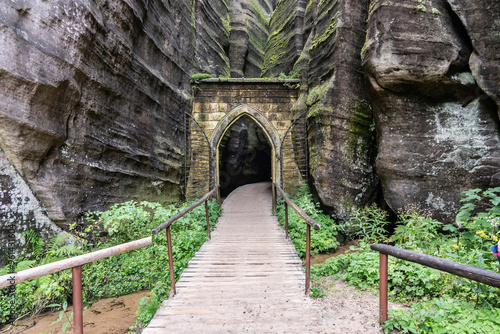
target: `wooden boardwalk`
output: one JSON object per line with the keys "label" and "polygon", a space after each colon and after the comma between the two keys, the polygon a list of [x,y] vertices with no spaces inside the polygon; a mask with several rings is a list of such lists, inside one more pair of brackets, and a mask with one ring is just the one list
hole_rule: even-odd
{"label": "wooden boardwalk", "polygon": [[165,333],[336,333],[332,327],[328,328],[327,322],[333,324],[333,320],[326,321],[312,299],[304,294],[305,275],[301,263],[291,242],[284,237],[284,232],[279,226],[276,218],[271,213],[271,198],[270,183],[259,183],[241,187],[230,194],[223,204],[223,212],[212,235],[212,240],[206,242],[200,250],[190,262],[177,284],[177,294],[163,303],[148,327],[143,332],[144,334]]}

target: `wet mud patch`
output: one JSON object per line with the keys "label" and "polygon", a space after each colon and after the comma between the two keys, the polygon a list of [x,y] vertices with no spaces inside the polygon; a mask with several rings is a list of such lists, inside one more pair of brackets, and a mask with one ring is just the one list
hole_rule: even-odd
{"label": "wet mud patch", "polygon": [[[84,332],[95,334],[127,334],[130,326],[134,325],[136,320],[136,312],[139,305],[138,301],[149,293],[148,289],[135,293],[113,298],[101,299],[88,308],[83,311]],[[43,333],[48,334],[57,334],[62,333],[62,326],[66,322],[66,318],[53,325],[50,324],[58,319],[59,311],[53,312],[46,312],[39,315],[18,321],[15,326],[9,325],[0,329],[0,333],[5,334],[39,334]],[[69,315],[72,311],[72,307],[68,307],[66,313]],[[69,327],[66,333],[72,333],[73,329]]]}

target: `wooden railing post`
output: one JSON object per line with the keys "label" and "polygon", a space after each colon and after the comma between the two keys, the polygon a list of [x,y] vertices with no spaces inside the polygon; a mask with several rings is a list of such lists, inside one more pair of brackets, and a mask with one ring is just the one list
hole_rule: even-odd
{"label": "wooden railing post", "polygon": [[83,318],[82,295],[82,266],[72,267],[73,296],[73,325],[75,334],[83,334]]}
{"label": "wooden railing post", "polygon": [[272,185],[272,213],[274,214],[276,213],[277,203],[277,196],[276,189],[274,183]]}
{"label": "wooden railing post", "polygon": [[[306,241],[306,262],[305,266],[306,272],[305,293],[307,294],[309,290],[310,286],[310,262],[311,240],[311,226],[316,230],[320,230],[321,228],[319,224],[315,220],[310,217],[301,209],[295,204],[291,201],[281,187],[273,183],[273,201],[275,198],[278,190],[283,199],[285,203],[285,223],[287,232],[286,233],[288,237],[288,205],[305,221],[307,226]],[[274,207],[274,200],[273,204]]]}
{"label": "wooden railing post", "polygon": [[170,273],[171,285],[171,291],[172,289],[174,295],[176,294],[175,283],[175,277],[173,261],[173,254],[171,236],[171,232],[170,227],[169,225],[166,229],[167,240],[168,252],[169,269]]}
{"label": "wooden railing post", "polygon": [[306,242],[306,280],[305,293],[307,294],[309,290],[310,284],[310,253],[311,241],[311,227],[308,223],[307,225]]}
{"label": "wooden railing post", "polygon": [[206,220],[207,226],[208,238],[211,239],[210,222],[209,217],[208,200],[205,201],[205,206]]}
{"label": "wooden railing post", "polygon": [[379,287],[380,300],[379,311],[379,319],[380,325],[388,319],[388,254],[379,253],[380,269],[379,280],[380,278]]}
{"label": "wooden railing post", "polygon": [[217,190],[217,197],[218,205],[220,206],[222,204],[221,199],[221,195],[220,186]]}
{"label": "wooden railing post", "polygon": [[289,235],[288,230],[288,205],[285,201],[285,227],[286,237],[288,238]]}

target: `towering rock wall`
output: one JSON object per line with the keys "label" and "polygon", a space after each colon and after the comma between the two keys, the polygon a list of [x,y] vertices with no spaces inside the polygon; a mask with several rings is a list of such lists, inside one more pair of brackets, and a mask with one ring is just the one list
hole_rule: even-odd
{"label": "towering rock wall", "polygon": [[500,20],[500,4],[481,7],[481,22],[489,22],[489,26],[476,30],[475,34],[482,36],[480,43],[478,37],[468,32],[463,23],[447,2],[442,0],[396,1],[373,1],[370,9],[368,34],[363,63],[369,81],[370,94],[376,121],[378,149],[376,168],[381,180],[384,197],[394,211],[403,211],[410,206],[432,212],[435,217],[445,221],[452,220],[458,208],[462,191],[472,188],[486,188],[500,185],[500,147],[498,107],[482,90],[497,100],[500,85],[498,68],[490,51],[498,50],[500,43],[498,36]]}
{"label": "towering rock wall", "polygon": [[265,63],[268,75],[275,76],[281,73],[298,72],[302,78],[302,97],[292,110],[297,114],[306,111],[309,125],[310,171],[314,187],[324,205],[336,213],[337,217],[345,219],[351,207],[363,206],[373,200],[377,190],[378,180],[374,167],[375,140],[372,122],[372,113],[365,86],[361,65],[360,52],[364,42],[366,31],[367,1],[355,1],[329,0],[304,2],[295,0],[280,1],[274,17],[271,22],[271,31]]}
{"label": "towering rock wall", "polygon": [[[410,204],[433,212],[434,216],[446,221],[453,218],[463,189],[500,186],[500,40],[500,2],[485,0],[279,0],[126,0],[0,0],[0,148],[5,153],[4,166],[10,165],[24,181],[49,218],[61,226],[74,221],[85,211],[106,209],[113,203],[134,199],[170,202],[182,198],[183,113],[191,109],[190,75],[200,72],[227,77],[273,77],[297,71],[302,79],[301,96],[291,113],[308,113],[311,175],[314,187],[324,205],[341,218],[347,217],[349,208],[364,205],[374,200],[385,201],[395,211],[405,210]],[[1,195],[20,194],[3,188],[18,184],[4,179]],[[4,204],[0,217],[4,221],[13,208]],[[13,198],[2,197],[2,203],[13,203]]]}
{"label": "towering rock wall", "polygon": [[[62,227],[78,218],[83,211],[107,209],[111,204],[133,199],[171,202],[181,199],[183,148],[183,113],[190,110],[191,91],[190,76],[196,72],[206,72],[218,75],[229,75],[228,58],[225,52],[229,46],[228,24],[223,24],[229,10],[225,1],[109,0],[58,0],[52,1],[22,0],[16,1],[0,0],[0,146],[9,162],[24,179],[51,219]],[[10,208],[3,208],[0,218],[4,223]]]}
{"label": "towering rock wall", "polygon": [[244,77],[249,78],[257,78],[261,76],[265,54],[265,48],[269,33],[269,22],[272,12],[276,5],[276,0],[234,0],[229,2],[229,16],[231,31],[231,39],[229,51],[231,77],[236,78]]}
{"label": "towering rock wall", "polygon": [[[299,0],[281,0],[272,18],[264,74],[272,76],[291,71],[299,72],[302,78],[302,95],[293,112],[308,111],[311,177],[322,203],[340,218],[347,217],[349,208],[364,205],[374,200],[385,202],[397,213],[412,208],[430,211],[434,217],[446,221],[453,221],[463,189],[500,186],[500,145],[498,107],[500,83],[499,54],[500,3],[487,1],[449,0],[402,0],[394,1],[310,0],[306,7]],[[302,36],[303,49],[296,52],[298,36]],[[383,195],[378,191],[379,178]],[[296,27],[302,23],[300,33]]]}

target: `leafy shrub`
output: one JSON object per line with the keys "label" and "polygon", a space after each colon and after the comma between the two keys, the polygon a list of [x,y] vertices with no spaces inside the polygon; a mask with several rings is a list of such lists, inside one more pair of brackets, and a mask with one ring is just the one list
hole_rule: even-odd
{"label": "leafy shrub", "polygon": [[385,333],[388,333],[393,330],[398,330],[404,333],[493,333],[497,332],[500,327],[500,309],[477,308],[474,304],[448,298],[438,298],[431,301],[422,303],[416,303],[409,312],[398,310],[391,310],[389,314],[391,318],[382,325]]}
{"label": "leafy shrub", "polygon": [[349,213],[350,219],[349,221],[341,225],[341,229],[348,238],[353,239],[357,238],[363,240],[376,242],[385,240],[387,233],[387,226],[390,223],[386,220],[388,215],[386,211],[378,208],[376,204],[371,204],[373,205],[363,208],[352,208]]}
{"label": "leafy shrub", "polygon": [[[396,227],[394,235],[390,239],[398,247],[413,250],[494,271],[499,272],[498,262],[492,255],[490,248],[494,239],[484,231],[467,230],[463,228],[459,233],[458,227],[454,230],[455,234],[446,235],[441,232],[442,224],[425,215],[413,211],[399,216],[400,224]],[[394,300],[405,302],[443,296],[460,298],[465,301],[492,307],[500,306],[498,298],[498,289],[491,288],[479,283],[471,282],[437,270],[413,263],[389,257],[389,292]],[[357,252],[328,259],[325,263],[314,267],[312,271],[314,275],[333,275],[361,288],[375,287],[378,283],[378,253],[371,250],[368,244],[362,242],[358,248],[351,246],[351,250]],[[490,217],[494,207],[492,204],[488,213]],[[455,241],[454,237],[461,238],[462,242]],[[471,217],[471,222],[476,218]]]}
{"label": "leafy shrub", "polygon": [[[323,252],[335,250],[339,244],[337,240],[337,226],[331,218],[320,211],[319,203],[315,203],[311,195],[307,190],[304,186],[299,192],[298,199],[293,202],[321,226],[319,231],[311,229],[311,256]],[[292,209],[288,210],[289,235],[300,257],[304,257],[306,253],[306,236],[307,226],[303,219]],[[280,225],[284,226],[285,222],[285,216],[284,201],[279,201],[277,207],[277,215]]]}
{"label": "leafy shrub", "polygon": [[491,258],[491,253],[490,248],[499,241],[500,217],[500,187],[485,190],[477,189],[472,189],[465,192],[466,197],[461,200],[464,204],[460,209],[457,215],[455,225],[449,224],[444,227],[444,230],[450,232],[450,236],[456,238],[456,242],[452,243],[458,260],[462,262],[469,263],[476,266],[491,270],[497,267],[496,264],[492,266],[492,261],[485,263],[484,258]]}
{"label": "leafy shrub", "polygon": [[[396,301],[416,303],[410,312],[398,311],[391,311],[392,318],[383,325],[386,332],[396,329],[404,333],[484,333],[499,328],[500,301],[498,297],[499,290],[477,282],[467,280],[417,264],[389,257],[389,296]],[[500,188],[494,188],[483,191],[476,189],[466,192],[465,203],[457,216],[458,225],[446,225],[443,229],[441,223],[432,219],[427,215],[412,211],[398,217],[400,222],[390,240],[398,247],[409,249],[494,271],[500,272],[497,259],[493,257],[490,247],[498,241],[498,227],[497,222],[500,199],[498,195]],[[378,253],[371,250],[367,243],[360,243],[359,248],[351,247],[354,252],[328,259],[324,264],[314,266],[311,273],[318,276],[333,275],[361,288],[375,288],[378,284]]]}
{"label": "leafy shrub", "polygon": [[[164,207],[158,203],[145,202],[137,203],[132,201],[112,206],[108,211],[89,214],[90,220],[89,225],[84,227],[73,225],[74,230],[81,242],[81,247],[66,243],[68,235],[59,236],[50,240],[44,251],[38,255],[38,259],[17,259],[0,271],[0,275],[51,262],[79,254],[109,247],[151,235],[151,230],[192,203],[189,202],[178,208],[173,206]],[[145,315],[138,314],[141,321],[148,318],[146,314],[167,297],[170,287],[170,280],[168,268],[168,256],[165,232],[154,236],[153,245],[100,260],[83,266],[82,274],[84,302],[88,304],[101,298],[114,297],[146,289],[151,289],[149,302],[154,304],[140,306]],[[7,288],[0,290],[0,320],[2,324],[15,320],[18,316],[40,312],[51,304],[64,305],[71,297],[71,270],[67,270],[17,284],[14,291]],[[172,225],[172,236],[175,274],[177,279],[207,237],[205,211],[203,207],[198,207]],[[43,246],[37,235],[30,232],[24,234],[33,249]],[[212,224],[220,214],[220,208],[213,200],[209,205],[209,213]]]}
{"label": "leafy shrub", "polygon": [[336,257],[331,257],[321,264],[313,266],[311,272],[313,276],[332,276],[343,279],[351,284],[363,289],[371,287],[379,283],[378,268],[378,253],[373,251],[369,248],[369,244],[362,242],[357,246],[351,246],[349,251]]}
{"label": "leafy shrub", "polygon": [[399,220],[400,222],[394,230],[394,234],[390,237],[390,241],[394,242],[400,247],[411,250],[426,249],[433,249],[440,236],[441,223],[431,218],[429,214],[421,213],[414,211],[409,211],[409,212],[399,215]]}

